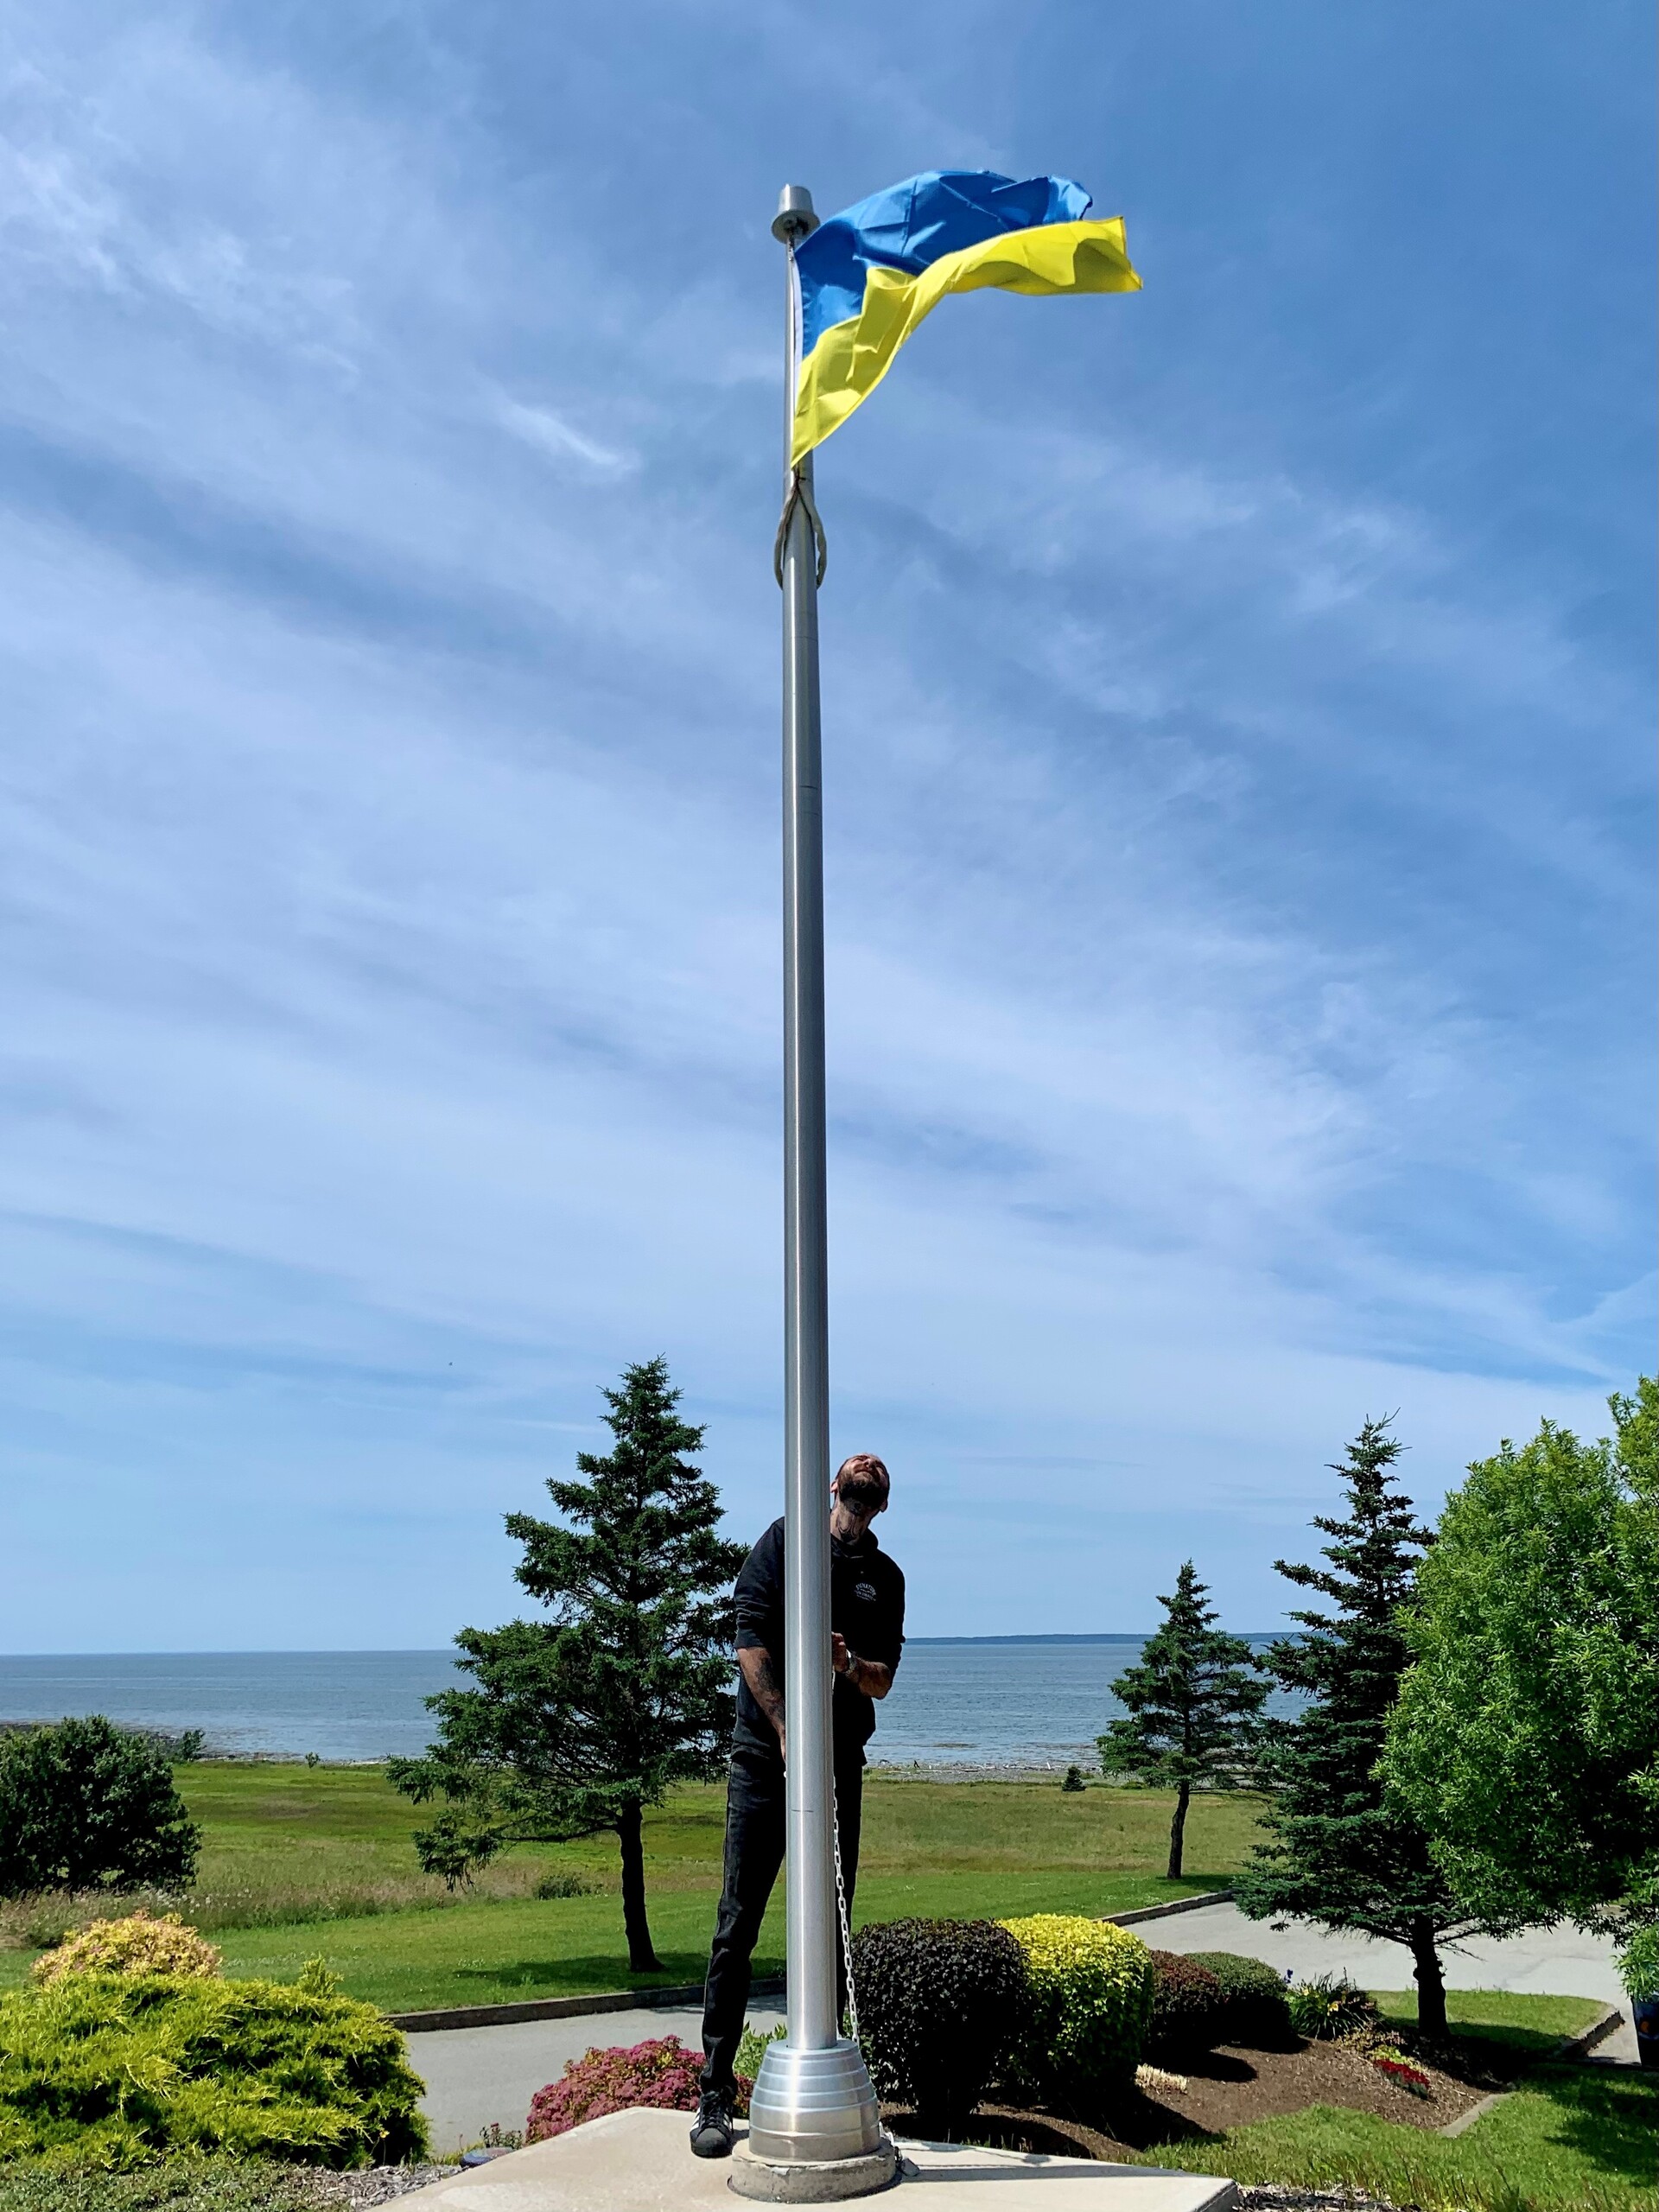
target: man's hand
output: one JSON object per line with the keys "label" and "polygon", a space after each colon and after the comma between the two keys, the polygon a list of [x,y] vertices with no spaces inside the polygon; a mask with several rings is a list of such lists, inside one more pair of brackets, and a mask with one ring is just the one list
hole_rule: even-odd
{"label": "man's hand", "polygon": [[885,1698],[892,1686],[893,1669],[888,1665],[851,1655],[842,1633],[831,1630],[831,1661],[834,1672],[845,1676],[858,1691],[873,1699]]}

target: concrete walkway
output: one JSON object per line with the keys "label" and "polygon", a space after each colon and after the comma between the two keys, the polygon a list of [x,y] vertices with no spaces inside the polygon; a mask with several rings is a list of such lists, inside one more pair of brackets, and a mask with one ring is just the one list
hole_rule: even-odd
{"label": "concrete walkway", "polygon": [[[1364,1988],[1408,1991],[1414,1987],[1411,1955],[1402,1947],[1354,1934],[1332,1933],[1306,1921],[1291,1921],[1278,1933],[1276,1923],[1249,1920],[1235,1905],[1221,1904],[1143,1924],[1136,1929],[1153,1947],[1183,1953],[1223,1949],[1256,1958],[1301,1979],[1322,1974],[1344,1974]],[[1613,1942],[1565,1926],[1529,1931],[1501,1941],[1477,1938],[1440,1954],[1448,1988],[1505,1990],[1528,1993],[1580,1996],[1618,2005],[1628,2015],[1621,2030],[1598,2048],[1597,2056],[1636,2064],[1637,2056],[1634,2031],[1615,1966]]]}
{"label": "concrete walkway", "polygon": [[[700,2048],[701,2015],[693,2010],[640,2009],[593,2016],[409,2035],[411,2063],[428,2087],[423,2104],[438,2155],[478,2141],[493,2122],[505,2132],[522,2129],[532,2095],[590,2047],[624,2045],[673,2034],[693,2050]],[[1290,1922],[1281,1934],[1272,1923],[1251,1922],[1233,1905],[1222,1904],[1141,1923],[1135,1931],[1154,1947],[1176,1951],[1230,1950],[1302,1976],[1342,1973],[1366,1988],[1408,1990],[1413,1986],[1411,1955],[1402,1948],[1357,1936],[1332,1934],[1306,1922]],[[1598,2048],[1597,2058],[1634,2064],[1637,2055],[1610,1941],[1563,1928],[1532,1931],[1500,1942],[1478,1939],[1442,1955],[1448,1986],[1580,1996],[1620,2005],[1628,2017],[1620,2031]],[[765,2033],[782,2017],[775,2009],[755,2009],[748,2017]]]}

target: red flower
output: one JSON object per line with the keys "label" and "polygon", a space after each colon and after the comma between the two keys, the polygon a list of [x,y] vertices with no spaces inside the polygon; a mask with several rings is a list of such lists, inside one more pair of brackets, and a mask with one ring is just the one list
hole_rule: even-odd
{"label": "red flower", "polygon": [[1410,2094],[1425,2098],[1430,2094],[1432,2087],[1428,2075],[1419,2069],[1402,2060],[1382,2054],[1373,2054],[1371,2060],[1373,2066]]}
{"label": "red flower", "polygon": [[[532,2101],[525,2127],[526,2144],[558,2135],[588,2121],[619,2111],[641,2107],[695,2112],[700,2094],[701,2056],[685,2050],[677,2037],[671,2036],[628,2047],[594,2048],[567,2064],[560,2080],[540,2089]],[[750,2082],[740,2075],[737,2082],[739,2113],[746,2112]]]}

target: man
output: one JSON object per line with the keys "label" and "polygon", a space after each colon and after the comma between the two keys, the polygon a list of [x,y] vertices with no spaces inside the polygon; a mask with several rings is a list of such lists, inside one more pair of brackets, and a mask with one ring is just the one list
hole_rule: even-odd
{"label": "man", "polygon": [[[750,1961],[785,1850],[785,1524],[781,1517],[761,1536],[740,1573],[735,1586],[739,1682],[734,1741],[729,1764],[723,1884],[705,1992],[702,2094],[690,2145],[700,2158],[728,2156],[734,2145],[734,2060],[742,2032],[750,1984]],[[864,1747],[874,1728],[874,1702],[891,1689],[903,1643],[905,1578],[878,1543],[869,1524],[887,1506],[889,1471],[874,1454],[857,1454],[843,1461],[832,1484],[830,1597],[834,1773],[842,1875],[849,1913],[858,1863]]]}

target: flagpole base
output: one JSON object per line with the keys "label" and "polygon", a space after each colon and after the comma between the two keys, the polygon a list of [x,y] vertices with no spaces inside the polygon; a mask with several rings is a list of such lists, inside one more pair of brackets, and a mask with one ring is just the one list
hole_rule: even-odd
{"label": "flagpole base", "polygon": [[779,2160],[755,2152],[746,2141],[734,2147],[728,2185],[734,2194],[752,2200],[777,2204],[817,2204],[839,2202],[869,2195],[889,2187],[898,2176],[898,2151],[884,2134],[872,2152],[849,2158],[807,2160]]}

